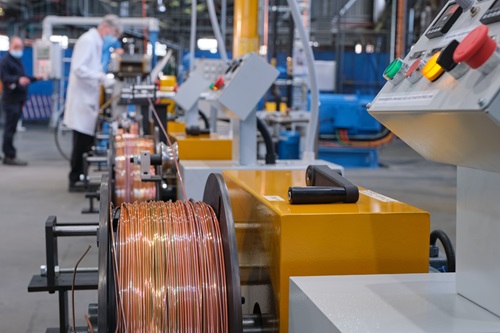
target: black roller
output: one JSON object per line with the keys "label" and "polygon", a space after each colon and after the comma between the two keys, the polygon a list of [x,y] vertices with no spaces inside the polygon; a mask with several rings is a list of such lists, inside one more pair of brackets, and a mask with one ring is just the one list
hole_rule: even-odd
{"label": "black roller", "polygon": [[295,186],[289,187],[288,194],[288,199],[291,204],[316,204],[329,203],[346,202],[346,192],[345,188],[340,187],[326,186],[312,186],[304,187]]}

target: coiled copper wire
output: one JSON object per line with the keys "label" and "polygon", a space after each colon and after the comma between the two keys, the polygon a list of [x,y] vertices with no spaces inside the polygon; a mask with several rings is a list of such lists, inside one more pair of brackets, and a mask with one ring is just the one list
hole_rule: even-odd
{"label": "coiled copper wire", "polygon": [[203,202],[170,202],[122,203],[116,244],[117,264],[116,276],[119,293],[116,311],[118,315],[117,332],[228,332],[228,309],[223,247],[219,224],[212,208]]}
{"label": "coiled copper wire", "polygon": [[[151,200],[155,198],[156,191],[154,183],[150,182],[141,182],[140,166],[132,164],[129,158],[140,155],[140,151],[147,151],[154,152],[153,140],[140,137],[134,134],[120,134],[116,136],[116,149],[114,173],[115,173],[115,190],[116,204],[118,205],[124,202],[144,201]],[[154,168],[151,168],[151,173],[154,174]]]}

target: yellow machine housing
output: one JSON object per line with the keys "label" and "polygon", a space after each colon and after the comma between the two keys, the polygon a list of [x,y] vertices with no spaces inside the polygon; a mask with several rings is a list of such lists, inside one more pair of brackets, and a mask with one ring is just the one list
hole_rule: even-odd
{"label": "yellow machine housing", "polygon": [[305,171],[240,170],[222,172],[228,188],[235,221],[242,290],[242,295],[250,302],[248,306],[252,309],[255,296],[252,286],[269,283],[273,294],[263,296],[270,305],[270,309],[262,309],[264,313],[271,311],[278,321],[273,328],[288,333],[289,278],[293,276],[398,273],[428,273],[430,220],[429,213],[368,190],[360,189],[360,200],[354,204],[326,204],[292,205],[287,202],[288,186],[305,186]]}
{"label": "yellow machine housing", "polygon": [[[232,140],[228,137],[214,133],[195,136],[191,136],[178,132],[169,133],[178,144],[179,158],[181,160],[232,160]],[[171,126],[179,126],[174,124]]]}
{"label": "yellow machine housing", "polygon": [[168,121],[167,124],[167,132],[170,133],[181,133],[185,132],[186,128],[186,127],[184,122],[174,121]]}
{"label": "yellow machine housing", "polygon": [[[171,92],[175,91],[175,89],[177,85],[177,80],[175,76],[168,75],[164,75],[159,78],[159,90],[162,91]],[[159,104],[167,105],[167,107],[166,111],[171,114],[175,114],[175,102],[173,99],[169,98],[163,98],[159,100]]]}

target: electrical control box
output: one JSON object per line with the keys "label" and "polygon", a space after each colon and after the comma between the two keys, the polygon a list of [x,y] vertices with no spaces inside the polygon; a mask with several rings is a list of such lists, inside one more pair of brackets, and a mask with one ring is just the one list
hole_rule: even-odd
{"label": "electrical control box", "polygon": [[216,89],[213,96],[228,116],[245,120],[255,108],[258,102],[270,87],[279,75],[279,71],[269,64],[257,54],[253,53],[249,53],[232,61],[227,68],[225,72],[216,82]]}
{"label": "electrical control box", "polygon": [[198,101],[202,93],[208,90],[211,81],[206,80],[202,75],[195,71],[189,77],[179,88],[176,94],[173,98],[176,103],[182,108],[186,111],[188,111],[192,109]]}
{"label": "electrical control box", "polygon": [[[497,41],[500,37],[500,23],[484,20],[497,8],[499,0],[476,1],[471,9],[464,11],[453,1],[448,2],[424,34],[412,48],[410,53],[401,59],[396,59],[389,65],[384,74],[388,81],[368,108],[369,113],[381,122],[423,156],[431,160],[490,171],[500,172],[500,53]],[[448,31],[439,36],[435,35],[433,30],[448,23]],[[451,25],[449,21],[451,14],[462,12]],[[435,37],[428,38],[429,33]]]}
{"label": "electrical control box", "polygon": [[62,58],[62,51],[61,46],[57,43],[52,42],[48,40],[37,39],[33,46],[33,62],[34,76],[43,78],[44,80],[51,79],[61,79],[62,75],[62,65],[63,67]]}
{"label": "electrical control box", "polygon": [[500,51],[498,43],[500,36],[499,7],[498,0],[484,0],[470,2],[448,30],[438,37],[432,30],[441,26],[443,18],[448,16],[456,4],[450,0],[407,56],[401,59],[395,59],[384,72],[384,76],[388,81],[370,105],[367,111],[423,156],[430,160],[457,165],[457,254],[456,291],[467,299],[500,317],[500,288],[498,282],[500,278],[500,247],[497,236],[500,231],[500,209],[497,202],[500,192]]}

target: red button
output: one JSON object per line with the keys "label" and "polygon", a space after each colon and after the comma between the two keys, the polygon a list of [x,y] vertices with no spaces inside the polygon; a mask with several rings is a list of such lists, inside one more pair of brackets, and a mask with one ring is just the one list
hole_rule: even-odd
{"label": "red button", "polygon": [[214,85],[217,89],[221,89],[223,87],[224,83],[224,78],[223,80],[222,76],[219,76],[214,83]]}
{"label": "red button", "polygon": [[410,66],[405,75],[407,77],[409,77],[418,67],[422,61],[422,59],[420,58],[416,60],[415,60],[411,66]]}
{"label": "red button", "polygon": [[458,46],[455,51],[453,57],[454,61],[458,63],[462,62],[466,62],[471,68],[475,69],[482,66],[491,56],[494,52],[497,46],[496,42],[492,38],[488,36],[488,26],[484,25],[481,25],[469,33]]}

